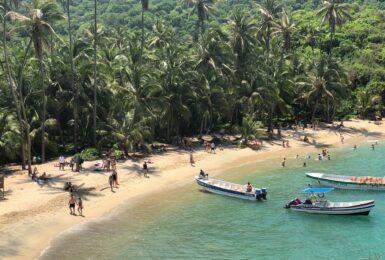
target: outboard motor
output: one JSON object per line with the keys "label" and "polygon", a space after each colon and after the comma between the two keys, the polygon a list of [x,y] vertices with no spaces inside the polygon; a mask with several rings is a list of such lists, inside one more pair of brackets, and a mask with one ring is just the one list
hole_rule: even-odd
{"label": "outboard motor", "polygon": [[261,188],[262,193],[262,197],[265,201],[267,198],[267,189],[265,188]]}
{"label": "outboard motor", "polygon": [[261,200],[263,195],[262,190],[260,189],[255,189],[255,193],[256,199]]}
{"label": "outboard motor", "polygon": [[289,202],[289,203],[284,206],[284,208],[288,209],[293,205],[295,205],[295,200],[297,199],[293,199],[293,200]]}

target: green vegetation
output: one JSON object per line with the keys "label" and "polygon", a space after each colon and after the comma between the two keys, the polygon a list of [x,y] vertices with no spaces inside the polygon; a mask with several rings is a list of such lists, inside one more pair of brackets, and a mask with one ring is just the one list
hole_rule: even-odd
{"label": "green vegetation", "polygon": [[113,1],[95,0],[54,2],[54,0],[35,0],[31,3],[5,0],[1,5],[3,27],[2,36],[0,78],[0,162],[22,160],[30,165],[32,156],[50,157],[62,153],[76,153],[88,147],[97,148],[90,155],[113,147],[126,153],[133,152],[156,140],[169,142],[177,135],[203,134],[221,129],[254,137],[261,122],[270,132],[275,123],[319,119],[327,122],[349,115],[370,118],[382,116],[385,94],[385,28],[384,1],[300,0],[281,1],[275,0],[201,0]]}

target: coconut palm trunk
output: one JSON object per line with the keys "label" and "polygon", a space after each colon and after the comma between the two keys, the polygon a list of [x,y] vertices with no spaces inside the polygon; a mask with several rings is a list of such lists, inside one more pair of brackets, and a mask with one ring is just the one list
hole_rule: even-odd
{"label": "coconut palm trunk", "polygon": [[26,111],[24,103],[24,97],[22,89],[23,79],[23,74],[27,59],[29,53],[32,45],[32,37],[30,37],[30,39],[24,54],[23,59],[18,71],[18,85],[19,91],[20,107],[22,115],[25,130],[25,134],[27,143],[27,156],[28,170],[29,174],[32,174],[32,170],[31,163],[32,165],[31,156],[31,150],[32,144],[31,146],[30,130],[30,126],[27,118]]}
{"label": "coconut palm trunk", "polygon": [[41,129],[42,138],[41,141],[41,158],[43,164],[45,161],[45,131],[46,111],[46,89],[44,79],[44,68],[43,59],[42,55],[39,55],[39,68],[40,78],[42,89],[42,101],[43,99],[42,110]]}
{"label": "coconut palm trunk", "polygon": [[97,0],[94,0],[94,30],[93,55],[93,94],[94,98],[93,119],[93,146],[95,147],[97,143],[97,138],[96,134],[97,128],[97,89],[96,85],[97,77],[97,63],[96,65],[97,59],[96,60],[97,50]]}
{"label": "coconut palm trunk", "polygon": [[[6,66],[6,72],[9,85],[11,92],[12,98],[16,109],[18,120],[20,125],[21,147],[21,151],[22,169],[25,170],[25,149],[24,130],[24,126],[21,114],[21,111],[16,93],[15,86],[15,82],[12,77],[10,69],[8,56],[6,40],[6,18],[3,19],[3,50],[4,58]],[[5,9],[7,5],[6,0],[4,0],[4,16],[5,18],[6,13],[6,9]]]}
{"label": "coconut palm trunk", "polygon": [[75,68],[73,55],[72,36],[71,20],[70,5],[70,0],[67,0],[67,17],[68,23],[69,45],[69,49],[71,68],[71,72],[70,83],[74,96],[74,105],[73,109],[74,117],[74,148],[76,154],[78,150],[78,120],[79,116],[78,111],[78,95],[79,97],[78,89],[75,85]]}

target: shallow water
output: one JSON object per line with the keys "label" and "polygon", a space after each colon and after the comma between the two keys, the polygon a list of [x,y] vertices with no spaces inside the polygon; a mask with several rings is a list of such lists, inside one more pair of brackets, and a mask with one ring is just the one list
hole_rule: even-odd
{"label": "shallow water", "polygon": [[257,186],[266,186],[268,190],[268,200],[264,202],[251,202],[203,192],[194,182],[182,189],[172,190],[155,198],[149,197],[144,201],[120,211],[104,220],[96,221],[63,235],[52,243],[51,247],[45,251],[42,259],[223,259],[306,259],[314,258],[323,259],[379,259],[385,257],[385,192],[361,191],[346,191],[336,190],[329,195],[329,200],[342,201],[376,199],[376,206],[368,216],[323,216],[289,211],[282,207],[286,202],[299,195],[311,180],[305,177],[305,172],[315,171],[351,175],[362,175],[385,176],[385,146],[379,144],[373,152],[368,143],[364,143],[355,151],[349,148],[335,149],[331,150],[332,161],[317,161],[313,159],[307,160],[308,168],[303,168],[303,155],[301,159],[288,158],[286,169],[279,167],[281,161],[264,162],[263,169],[250,165],[223,173],[220,178],[241,183],[249,181]]}

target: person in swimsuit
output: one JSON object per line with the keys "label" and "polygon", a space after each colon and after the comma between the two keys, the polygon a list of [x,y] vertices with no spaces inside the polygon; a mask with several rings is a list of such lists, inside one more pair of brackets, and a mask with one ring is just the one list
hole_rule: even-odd
{"label": "person in swimsuit", "polygon": [[118,184],[118,178],[117,171],[115,170],[113,170],[112,174],[113,180],[113,184],[116,188]]}
{"label": "person in swimsuit", "polygon": [[145,161],[143,165],[144,177],[147,177],[148,171],[147,161],[146,163]]}
{"label": "person in swimsuit", "polygon": [[251,186],[250,182],[248,182],[246,191],[249,192],[253,191],[252,190],[252,184]]}
{"label": "person in swimsuit", "polygon": [[75,212],[75,206],[77,203],[77,202],[73,194],[72,193],[70,199],[68,203],[70,211],[71,216],[72,215],[76,215]]}
{"label": "person in swimsuit", "polygon": [[38,174],[38,170],[37,167],[35,167],[31,176],[31,179],[34,180],[36,179]]}
{"label": "person in swimsuit", "polygon": [[78,202],[78,211],[80,216],[84,216],[82,215],[83,203],[81,197],[79,197],[78,200],[77,204]]}

